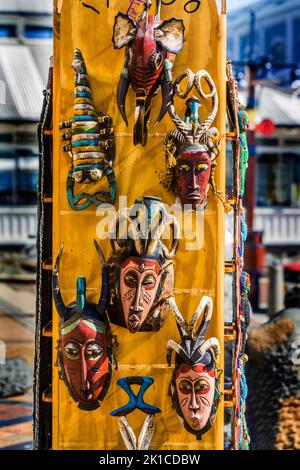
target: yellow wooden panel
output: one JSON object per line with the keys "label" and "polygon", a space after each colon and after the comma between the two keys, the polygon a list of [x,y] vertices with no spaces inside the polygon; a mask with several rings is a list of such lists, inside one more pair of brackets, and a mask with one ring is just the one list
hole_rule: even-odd
{"label": "yellow wooden panel", "polygon": [[[111,0],[109,10],[105,1],[92,1],[86,2],[100,9],[100,14],[86,8],[77,0],[63,0],[61,14],[56,13],[55,20],[54,92],[53,237],[53,258],[57,253],[59,245],[64,242],[65,247],[61,270],[62,294],[66,303],[74,299],[77,275],[86,275],[89,299],[96,301],[100,291],[100,265],[93,245],[97,224],[101,219],[92,205],[87,211],[75,212],[69,208],[66,197],[66,177],[69,166],[68,157],[62,152],[58,126],[60,121],[70,119],[73,114],[73,99],[74,75],[71,66],[74,48],[80,48],[84,57],[96,108],[112,116],[115,124],[117,153],[115,167],[118,195],[128,195],[128,205],[133,204],[136,198],[145,195],[161,197],[165,203],[172,205],[175,197],[163,189],[158,181],[158,172],[164,169],[164,156],[162,150],[163,135],[175,126],[167,115],[154,129],[154,121],[159,112],[161,98],[159,94],[153,101],[148,142],[145,148],[132,146],[133,115],[135,103],[133,92],[129,92],[127,99],[128,129],[124,124],[118,111],[116,96],[117,84],[124,61],[124,50],[114,50],[111,40],[114,18],[118,11],[126,12],[129,0]],[[110,412],[128,401],[125,393],[116,386],[117,379],[129,375],[148,375],[154,378],[154,385],[146,392],[145,400],[163,410],[157,417],[156,431],[150,449],[223,449],[223,402],[221,401],[216,421],[211,430],[199,442],[182,427],[168,395],[168,387],[172,371],[167,365],[165,357],[165,347],[169,338],[179,339],[174,319],[171,313],[160,332],[131,334],[124,329],[112,325],[113,333],[118,335],[119,347],[116,352],[119,369],[113,372],[112,383],[107,395],[100,408],[92,412],[80,411],[71,398],[63,381],[58,379],[57,354],[56,346],[58,337],[58,316],[53,306],[53,449],[125,449],[124,443],[118,431],[117,418],[110,417]],[[221,202],[210,194],[204,220],[204,243],[201,249],[192,251],[186,250],[186,240],[182,239],[175,260],[175,290],[176,300],[182,313],[190,320],[202,295],[210,295],[214,302],[214,314],[207,336],[218,336],[222,351],[220,365],[223,369],[224,331],[223,299],[224,295],[224,210]],[[195,14],[186,14],[183,9],[184,1],[178,0],[172,6],[162,6],[162,19],[173,17],[183,18],[186,29],[184,49],[177,58],[174,69],[174,78],[187,67],[195,72],[205,68],[211,75],[217,86],[220,100],[219,113],[215,124],[221,132],[225,133],[225,16],[219,16],[215,0],[204,0]],[[223,142],[216,177],[218,188],[224,192],[225,180],[225,142]],[[140,411],[136,411],[127,417],[137,436],[145,417]],[[99,241],[106,257],[111,253],[109,240]],[[184,100],[180,110],[184,114]]]}

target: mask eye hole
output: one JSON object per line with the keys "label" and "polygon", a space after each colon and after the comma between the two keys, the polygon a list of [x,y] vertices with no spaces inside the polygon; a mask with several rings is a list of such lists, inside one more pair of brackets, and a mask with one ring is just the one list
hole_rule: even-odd
{"label": "mask eye hole", "polygon": [[201,163],[197,165],[196,170],[197,173],[200,173],[208,170],[208,168],[209,168],[207,164],[203,163]]}
{"label": "mask eye hole", "polygon": [[97,343],[90,343],[87,347],[85,353],[88,359],[96,360],[100,358],[103,354],[103,349],[101,345]]}
{"label": "mask eye hole", "polygon": [[127,286],[132,288],[137,286],[138,282],[137,276],[135,272],[133,271],[129,271],[125,274],[124,279],[125,283]]}
{"label": "mask eye hole", "polygon": [[192,385],[190,381],[186,380],[182,380],[179,385],[179,389],[182,393],[187,394],[191,393],[192,389]]}
{"label": "mask eye hole", "polygon": [[178,170],[183,173],[185,173],[189,172],[191,168],[190,167],[189,165],[185,164],[181,164],[178,166]]}
{"label": "mask eye hole", "polygon": [[194,389],[195,389],[195,393],[200,393],[206,391],[207,391],[211,388],[210,387],[207,381],[203,379],[199,379],[195,384]]}
{"label": "mask eye hole", "polygon": [[80,355],[80,349],[81,349],[79,344],[74,342],[67,342],[65,346],[64,345],[64,350],[66,355],[69,359],[74,360],[78,359]]}
{"label": "mask eye hole", "polygon": [[151,275],[146,275],[142,282],[142,284],[145,288],[149,289],[153,289],[154,288],[156,284],[156,280],[154,276],[150,274]]}

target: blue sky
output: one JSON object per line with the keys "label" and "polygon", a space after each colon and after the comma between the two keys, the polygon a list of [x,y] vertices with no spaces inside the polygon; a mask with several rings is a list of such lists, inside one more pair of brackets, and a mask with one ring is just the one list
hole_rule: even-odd
{"label": "blue sky", "polygon": [[245,7],[252,4],[256,2],[258,0],[227,0],[227,8],[228,12],[229,12],[239,7]]}

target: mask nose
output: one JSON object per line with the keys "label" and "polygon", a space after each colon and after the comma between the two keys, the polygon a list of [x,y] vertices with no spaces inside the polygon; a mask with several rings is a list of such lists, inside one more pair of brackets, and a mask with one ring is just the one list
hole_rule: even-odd
{"label": "mask nose", "polygon": [[85,394],[86,393],[90,390],[90,385],[88,379],[87,367],[85,355],[85,349],[86,348],[82,347],[81,356],[81,387]]}
{"label": "mask nose", "polygon": [[139,313],[144,310],[140,303],[141,296],[142,290],[141,283],[139,283],[137,288],[134,301],[130,308],[130,310],[136,313]]}
{"label": "mask nose", "polygon": [[199,410],[200,407],[196,399],[196,395],[194,389],[192,392],[191,401],[190,399],[189,409],[192,410],[196,411]]}
{"label": "mask nose", "polygon": [[191,171],[189,183],[188,188],[189,190],[193,190],[193,191],[201,189],[198,183],[197,177],[193,168]]}

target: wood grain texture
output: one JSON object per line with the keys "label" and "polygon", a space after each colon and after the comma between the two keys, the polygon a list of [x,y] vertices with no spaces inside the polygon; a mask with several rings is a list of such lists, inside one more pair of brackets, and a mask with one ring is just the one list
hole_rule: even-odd
{"label": "wood grain texture", "polygon": [[[100,266],[96,256],[92,240],[96,237],[97,224],[101,219],[94,208],[77,213],[69,208],[66,197],[66,177],[69,166],[68,158],[62,152],[58,129],[59,122],[72,118],[74,77],[71,67],[74,49],[79,47],[84,57],[97,110],[107,113],[114,118],[117,153],[115,167],[118,195],[128,196],[128,205],[132,205],[137,197],[148,195],[161,197],[165,203],[172,205],[175,197],[163,189],[158,180],[158,172],[164,169],[164,158],[162,149],[163,135],[174,126],[167,115],[158,126],[153,127],[162,102],[160,94],[153,100],[149,131],[149,139],[145,148],[132,146],[133,117],[135,102],[132,90],[128,92],[127,101],[128,129],[124,124],[118,111],[116,95],[118,81],[124,60],[124,51],[114,50],[111,39],[114,18],[118,11],[126,12],[129,2],[125,0],[110,2],[110,8],[106,10],[104,1],[99,14],[83,7],[78,1],[64,0],[60,20],[60,37],[55,36],[54,73],[54,107],[53,244],[55,257],[62,241],[65,247],[61,270],[62,294],[66,303],[74,299],[77,276],[83,275],[87,277],[88,296],[91,301],[97,300],[100,290]],[[124,449],[124,443],[118,431],[117,419],[110,416],[110,412],[126,403],[127,395],[115,385],[118,378],[133,375],[148,375],[154,378],[154,385],[146,392],[145,400],[161,409],[163,413],[157,414],[156,429],[150,449],[223,449],[223,405],[221,401],[216,421],[211,430],[199,442],[183,428],[173,408],[168,392],[172,369],[167,367],[165,355],[167,341],[171,338],[178,340],[178,333],[171,313],[162,329],[157,333],[143,333],[131,334],[126,330],[112,325],[113,333],[118,336],[119,346],[116,352],[119,370],[113,372],[112,384],[100,409],[90,412],[80,411],[72,400],[63,381],[58,379],[57,354],[56,346],[58,337],[58,316],[53,306],[54,315],[53,322],[53,449]],[[202,296],[210,291],[214,304],[214,314],[207,336],[218,336],[223,353],[224,294],[224,209],[220,201],[210,195],[203,225],[203,248],[189,252],[185,247],[189,240],[182,239],[175,260],[175,280],[176,298],[181,312],[190,320]],[[174,69],[174,78],[188,66],[195,72],[205,68],[211,75],[216,84],[220,100],[219,112],[215,124],[221,132],[225,132],[226,105],[225,80],[225,17],[219,17],[215,0],[206,0],[195,14],[185,14],[181,0],[168,7],[162,6],[162,19],[174,17],[183,18],[186,29],[185,49],[178,55]],[[225,143],[223,143],[216,175],[218,189],[225,191]],[[145,417],[141,412],[137,411],[127,417],[137,436]],[[109,240],[99,241],[107,259],[110,253]],[[179,107],[179,112],[184,114],[184,100]],[[206,106],[202,106],[202,117],[207,114]],[[223,354],[220,365],[223,369]]]}

